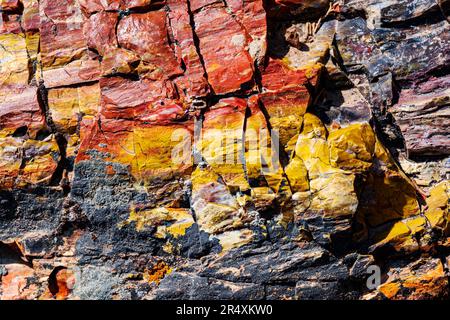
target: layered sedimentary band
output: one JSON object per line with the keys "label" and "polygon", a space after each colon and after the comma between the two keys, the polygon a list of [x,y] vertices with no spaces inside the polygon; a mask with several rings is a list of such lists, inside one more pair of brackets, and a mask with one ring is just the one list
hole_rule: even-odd
{"label": "layered sedimentary band", "polygon": [[[363,0],[229,0],[0,0],[0,299],[439,299],[448,297],[450,252],[449,195],[450,154],[449,125],[450,1]],[[366,287],[369,267],[379,268],[381,276],[378,285]]]}

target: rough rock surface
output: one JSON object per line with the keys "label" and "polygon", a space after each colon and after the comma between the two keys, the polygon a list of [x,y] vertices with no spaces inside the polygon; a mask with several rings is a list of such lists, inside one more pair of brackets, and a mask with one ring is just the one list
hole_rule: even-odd
{"label": "rough rock surface", "polygon": [[[450,123],[450,2],[441,0],[227,0],[65,0],[0,0],[0,299],[444,299],[449,297],[450,229],[449,201],[450,151],[449,127]],[[371,270],[380,271],[374,286]]]}

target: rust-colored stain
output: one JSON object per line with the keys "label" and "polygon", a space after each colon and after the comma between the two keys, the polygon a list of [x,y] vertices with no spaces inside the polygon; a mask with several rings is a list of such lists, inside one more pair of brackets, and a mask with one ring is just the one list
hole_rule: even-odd
{"label": "rust-colored stain", "polygon": [[164,277],[172,272],[172,268],[163,261],[158,261],[151,269],[147,269],[144,273],[144,279],[150,283],[154,283],[159,284],[160,282]]}

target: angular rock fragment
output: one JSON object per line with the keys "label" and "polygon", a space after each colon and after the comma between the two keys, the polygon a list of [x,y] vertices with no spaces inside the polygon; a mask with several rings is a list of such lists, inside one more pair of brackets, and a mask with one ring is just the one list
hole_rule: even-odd
{"label": "angular rock fragment", "polygon": [[66,137],[67,143],[65,154],[67,158],[75,157],[80,143],[80,127],[83,121],[93,120],[99,110],[100,102],[100,89],[98,83],[74,88],[62,88],[49,90],[48,95],[48,104],[49,110],[55,129]]}
{"label": "angular rock fragment", "polygon": [[0,15],[0,34],[8,33],[17,34],[21,33],[20,15],[14,14],[8,14],[4,12],[3,11]]}
{"label": "angular rock fragment", "polygon": [[337,30],[336,41],[340,56],[347,71],[351,73],[361,71],[365,72],[370,79],[381,75],[389,70],[389,65],[390,61],[385,58],[381,53],[371,32],[368,28],[365,20],[359,17],[343,21],[338,23]]}
{"label": "angular rock fragment", "polygon": [[119,45],[123,48],[133,51],[141,57],[144,69],[152,79],[161,79],[180,75],[182,71],[177,61],[174,50],[169,43],[166,11],[150,11],[152,12],[141,14],[132,14],[121,19],[117,27],[117,36]]}
{"label": "angular rock fragment", "polygon": [[[248,89],[253,87],[254,83],[254,71],[252,58],[246,48],[248,44],[248,38],[246,32],[236,20],[227,11],[222,5],[208,6],[198,12],[194,13],[195,31],[199,39],[199,46],[204,62],[209,84],[216,94],[220,95]],[[219,44],[215,40],[221,39]]]}
{"label": "angular rock fragment", "polygon": [[34,138],[40,130],[45,128],[45,116],[41,110],[38,99],[38,90],[34,87],[17,85],[15,86],[0,86],[0,137],[3,137],[16,135],[18,136],[27,134]]}
{"label": "angular rock fragment", "polygon": [[57,68],[65,65],[86,55],[87,51],[87,45],[83,33],[83,25],[85,21],[77,1],[71,0],[66,3],[60,1],[50,0],[42,0],[39,5],[41,24],[40,23],[41,43],[41,47],[42,63],[44,70]]}
{"label": "angular rock fragment", "polygon": [[[449,25],[445,20],[432,25],[426,25],[409,28],[397,32],[393,32],[389,29],[382,29],[373,33],[380,49],[383,53],[383,60],[389,61],[391,65],[391,69],[397,80],[401,82],[414,83],[427,79],[441,68],[442,61],[448,60],[450,54],[449,47]],[[382,60],[379,60],[376,65],[382,64]],[[421,47],[421,51],[416,49]],[[424,59],[425,56],[429,58]]]}
{"label": "angular rock fragment", "polygon": [[30,32],[34,32],[39,31],[40,25],[39,3],[38,0],[22,0],[23,5],[24,9],[22,17],[22,27],[25,31]]}
{"label": "angular rock fragment", "polygon": [[337,90],[334,88],[331,90],[326,90],[322,97],[323,100],[319,102],[315,109],[325,123],[327,125],[331,127],[345,127],[353,123],[369,123],[372,117],[372,107],[357,88],[353,88],[342,90]]}
{"label": "angular rock fragment", "polygon": [[302,122],[302,118],[311,102],[311,96],[308,87],[316,82],[321,66],[317,65],[310,70],[296,70],[278,60],[270,60],[262,75],[262,85],[268,91],[260,94],[260,99],[269,117],[269,121],[273,129],[277,130],[280,138],[280,145],[284,147],[289,154],[291,147],[287,146],[292,143],[291,139],[295,137],[299,132]]}
{"label": "angular rock fragment", "polygon": [[278,192],[281,191],[282,183],[284,179],[284,175],[280,160],[279,147],[279,138],[275,135],[278,133],[269,131],[269,125],[265,116],[261,108],[261,101],[259,96],[252,96],[248,101],[248,113],[246,121],[245,136],[245,173],[252,190],[252,200],[256,207],[261,209],[270,207],[273,203]]}
{"label": "angular rock fragment", "polygon": [[44,185],[49,184],[57,168],[59,159],[59,148],[53,136],[49,136],[46,140],[42,141],[30,140],[26,140],[22,138],[16,138],[12,137],[2,138],[0,142],[1,146],[2,161],[2,178],[0,181],[0,188],[17,188],[42,184]]}
{"label": "angular rock fragment", "polygon": [[184,75],[177,83],[182,89],[188,97],[202,97],[208,94],[209,90],[209,85],[205,76],[205,70],[194,40],[194,31],[191,27],[191,17],[192,13],[189,12],[188,1],[183,1],[173,0],[168,2],[169,10],[168,16],[170,20],[170,31],[173,35],[175,42],[175,53],[179,61],[180,65],[184,65],[185,70]]}
{"label": "angular rock fragment", "polygon": [[252,40],[248,44],[248,49],[251,56],[258,66],[262,65],[264,61],[267,49],[267,42],[266,40],[267,32],[266,13],[264,9],[263,1],[259,0],[252,0],[238,1],[235,0],[227,2],[228,7],[244,28]]}
{"label": "angular rock fragment", "polygon": [[91,15],[84,25],[84,33],[87,40],[87,45],[91,48],[95,49],[99,54],[103,56],[109,51],[110,51],[118,47],[116,32],[116,27],[118,20],[118,13],[110,12],[103,12],[105,11]]}
{"label": "angular rock fragment", "polygon": [[232,192],[245,191],[249,188],[244,172],[244,144],[243,140],[244,134],[245,117],[247,106],[246,100],[235,98],[227,98],[221,100],[209,111],[205,114],[205,118],[203,124],[202,137],[198,147],[201,154],[205,160],[212,168],[221,177]]}
{"label": "angular rock fragment", "polygon": [[405,139],[407,149],[409,156],[419,155],[423,156],[430,155],[448,155],[450,152],[450,141],[447,129],[450,123],[449,116],[450,100],[449,77],[444,78],[433,79],[413,89],[402,90],[398,103],[390,109],[396,119]]}
{"label": "angular rock fragment", "polygon": [[[210,280],[207,278],[197,276],[194,274],[178,272],[169,276],[163,280],[156,294],[155,299],[160,300],[197,299],[206,299],[210,300],[215,299],[224,299],[237,300],[250,298],[251,299],[262,299],[264,296],[264,291],[263,286],[254,284],[236,283],[216,279]],[[182,287],[179,284],[187,282],[190,285]],[[174,287],[178,288],[177,290],[173,290]]]}
{"label": "angular rock fragment", "polygon": [[192,207],[195,213],[197,221],[201,229],[212,234],[218,233],[238,227],[242,227],[242,221],[245,211],[240,207],[238,202],[232,195],[223,181],[211,168],[197,168],[192,175]]}
{"label": "angular rock fragment", "polygon": [[111,76],[121,74],[132,74],[136,72],[136,69],[141,61],[138,55],[129,50],[118,48],[113,50],[109,51],[102,57],[101,68],[101,76]]}
{"label": "angular rock fragment", "polygon": [[134,224],[137,231],[142,231],[146,229],[151,229],[157,226],[154,236],[159,239],[166,239],[167,241],[164,249],[169,253],[175,253],[173,248],[176,247],[176,239],[184,237],[187,233],[189,229],[195,222],[191,214],[188,209],[180,208],[158,208],[147,210],[135,207],[131,209],[130,215],[128,219],[119,225],[119,228],[129,224]]}
{"label": "angular rock fragment", "polygon": [[395,26],[396,24],[409,23],[413,21],[417,21],[420,18],[425,18],[430,15],[439,13],[439,7],[437,1],[431,0],[421,0],[412,2],[404,0],[400,1],[394,0],[383,1],[377,0],[364,1],[356,0],[347,0],[344,4],[344,10],[349,10],[364,11],[368,16],[368,21],[373,25],[378,26],[382,24],[387,25]]}
{"label": "angular rock fragment", "polygon": [[35,284],[29,285],[29,281],[30,282],[35,279],[35,275],[34,270],[30,267],[23,264],[8,264],[6,269],[7,275],[2,276],[1,289],[2,287],[0,299],[4,300],[37,299],[37,285]]}
{"label": "angular rock fragment", "polygon": [[120,7],[121,0],[79,0],[80,5],[83,10],[90,14],[93,13],[106,10],[118,10]]}
{"label": "angular rock fragment", "polygon": [[448,235],[450,231],[449,214],[450,210],[449,209],[450,202],[449,185],[449,181],[443,181],[431,189],[429,198],[427,198],[427,207],[425,212],[425,216],[428,221],[433,229],[441,230],[444,235]]}
{"label": "angular rock fragment", "polygon": [[0,59],[2,67],[0,70],[0,85],[27,85],[30,76],[28,66],[28,58],[27,53],[26,40],[23,34],[4,33],[6,34],[0,34]]}
{"label": "angular rock fragment", "polygon": [[60,68],[54,69],[44,70],[42,74],[45,85],[47,88],[51,88],[75,85],[94,82],[99,80],[100,76],[100,65],[98,61],[92,60],[76,60]]}
{"label": "angular rock fragment", "polygon": [[[450,247],[448,122],[449,0],[350,0],[340,1],[316,0],[155,0],[2,0],[0,14],[0,299],[315,299],[448,299],[448,251]],[[366,286],[370,270],[380,267],[382,284],[375,288]]]}
{"label": "angular rock fragment", "polygon": [[423,299],[444,298],[448,295],[448,280],[445,274],[443,266],[439,259],[424,258],[403,266],[392,266],[390,269],[390,275],[387,281],[378,288],[378,292],[383,296],[389,299],[398,300],[410,299],[417,300]]}
{"label": "angular rock fragment", "polygon": [[268,13],[270,17],[281,19],[306,16],[310,19],[316,19],[325,14],[329,8],[330,0],[272,0],[268,4]]}

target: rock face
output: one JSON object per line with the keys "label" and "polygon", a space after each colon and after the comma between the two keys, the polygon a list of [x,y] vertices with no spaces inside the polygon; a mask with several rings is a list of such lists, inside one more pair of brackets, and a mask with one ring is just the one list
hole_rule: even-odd
{"label": "rock face", "polygon": [[449,294],[450,232],[449,200],[450,152],[450,74],[449,2],[433,0],[410,1],[246,0],[169,0],[165,1],[129,0],[2,0],[1,4],[0,39],[0,299],[447,299]]}

